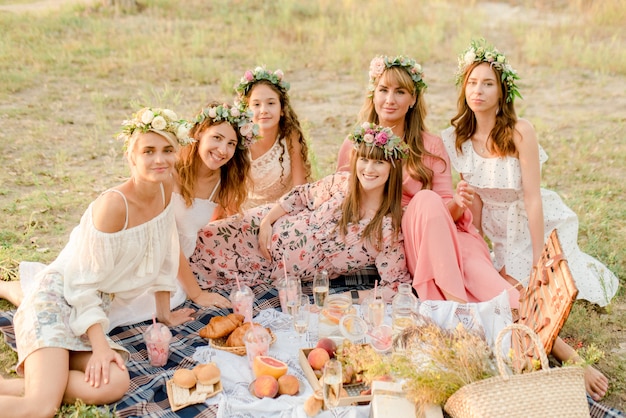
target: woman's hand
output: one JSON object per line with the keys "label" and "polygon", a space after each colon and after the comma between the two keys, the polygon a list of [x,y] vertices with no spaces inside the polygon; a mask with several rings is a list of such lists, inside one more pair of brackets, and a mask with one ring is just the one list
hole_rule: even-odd
{"label": "woman's hand", "polygon": [[231,304],[229,300],[218,293],[203,290],[198,296],[192,299],[194,303],[198,304],[205,307],[226,308],[232,308]]}
{"label": "woman's hand", "polygon": [[158,317],[159,322],[163,323],[169,327],[173,327],[195,319],[191,315],[195,313],[195,310],[191,308],[182,308],[177,310],[168,312],[167,314]]}
{"label": "woman's hand", "polygon": [[457,183],[456,192],[453,198],[455,203],[461,208],[465,209],[471,207],[473,203],[474,199],[475,191],[473,187],[468,184],[465,180],[461,180]]}
{"label": "woman's hand", "polygon": [[264,218],[261,222],[259,226],[258,243],[260,252],[267,260],[271,260],[271,252],[270,254],[272,234],[273,232],[272,224],[266,220],[268,218]]}
{"label": "woman's hand", "polygon": [[87,363],[85,371],[85,382],[88,382],[92,387],[99,388],[101,383],[108,384],[109,382],[111,364],[115,364],[122,370],[126,369],[124,362],[120,354],[109,347],[98,350],[94,350],[92,355]]}

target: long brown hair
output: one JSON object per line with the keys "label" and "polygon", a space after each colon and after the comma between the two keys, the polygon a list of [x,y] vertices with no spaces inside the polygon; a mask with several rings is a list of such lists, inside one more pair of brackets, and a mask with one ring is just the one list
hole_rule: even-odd
{"label": "long brown hair", "polygon": [[[425,119],[427,112],[426,106],[422,91],[417,91],[413,80],[407,71],[403,68],[396,66],[392,66],[384,70],[382,74],[375,82],[375,89],[381,80],[384,80],[390,77],[396,80],[401,87],[404,88],[416,97],[416,102],[414,106],[409,108],[405,117],[404,130],[404,139],[409,147],[409,157],[404,163],[407,167],[410,176],[416,180],[422,183],[424,189],[431,189],[432,185],[433,171],[423,163],[424,157],[430,157],[442,160],[439,156],[433,154],[426,150],[423,141],[423,135],[427,130]],[[370,96],[366,97],[365,101],[359,113],[360,120],[379,124],[379,118],[376,112],[373,100],[374,93]]]}
{"label": "long brown hair", "polygon": [[[250,182],[250,170],[251,164],[248,151],[237,146],[233,156],[227,163],[220,167],[220,184],[218,193],[215,201],[229,214],[239,213],[248,195],[248,186]],[[192,205],[194,194],[194,188],[197,177],[198,167],[203,163],[198,153],[199,141],[203,132],[211,126],[229,122],[224,120],[215,122],[210,118],[205,118],[202,123],[197,124],[191,129],[190,135],[197,141],[180,149],[176,166],[180,184],[180,191],[188,207]],[[231,125],[236,133],[238,144],[244,142],[237,125]],[[213,102],[206,107],[215,107],[221,103]]]}
{"label": "long brown hair", "polygon": [[[497,82],[499,94],[499,109],[496,115],[496,120],[495,125],[490,133],[492,142],[489,146],[489,151],[501,157],[517,154],[516,145],[513,140],[515,127],[517,120],[514,104],[512,100],[507,103],[505,99],[508,94],[508,85],[502,81],[502,73],[496,66],[490,66],[494,72]],[[455,145],[458,152],[462,153],[462,145],[465,141],[470,140],[476,131],[477,127],[477,121],[474,113],[470,108],[467,103],[465,91],[469,76],[474,69],[484,62],[474,62],[466,68],[462,76],[462,81],[457,104],[458,113],[451,119],[451,124],[455,129],[456,138]]]}
{"label": "long brown hair", "polygon": [[347,233],[349,224],[357,223],[361,220],[360,209],[360,204],[362,192],[362,188],[356,172],[356,164],[358,159],[362,157],[390,162],[391,166],[389,177],[385,185],[382,202],[376,213],[364,230],[363,238],[379,251],[383,237],[382,232],[383,219],[386,215],[391,217],[394,236],[396,240],[401,229],[402,207],[402,186],[403,180],[402,159],[389,160],[385,158],[384,152],[381,148],[368,146],[362,142],[351,155],[350,168],[351,173],[348,193],[342,205],[342,213],[338,225],[339,230],[344,237]]}
{"label": "long brown hair", "polygon": [[[303,161],[305,172],[305,179],[307,182],[311,180],[311,164],[309,158],[309,154],[308,145],[297,115],[290,104],[290,100],[287,90],[275,84],[268,80],[262,79],[254,82],[248,89],[242,99],[249,107],[249,99],[253,89],[257,86],[262,84],[267,86],[274,91],[278,95],[281,106],[282,114],[279,121],[278,130],[279,137],[284,137],[290,151],[293,146],[293,141],[297,140],[302,148],[300,153]],[[282,170],[283,155],[286,151],[280,143],[281,148],[280,165]],[[283,177],[281,172],[281,183]]]}

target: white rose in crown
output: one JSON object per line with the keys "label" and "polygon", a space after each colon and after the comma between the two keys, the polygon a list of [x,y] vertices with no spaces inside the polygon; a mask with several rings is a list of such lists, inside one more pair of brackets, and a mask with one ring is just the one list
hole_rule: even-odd
{"label": "white rose in crown", "polygon": [[167,123],[165,119],[161,116],[157,116],[152,119],[152,120],[151,124],[153,129],[158,130],[163,130],[167,127]]}
{"label": "white rose in crown", "polygon": [[154,118],[155,115],[154,114],[151,110],[147,109],[141,114],[141,122],[145,124],[146,125],[150,124]]}
{"label": "white rose in crown", "polygon": [[186,123],[181,123],[178,127],[176,131],[176,135],[178,139],[184,140],[188,140],[189,136],[190,126]]}
{"label": "white rose in crown", "polygon": [[238,108],[234,107],[230,109],[231,116],[236,118],[240,116],[240,112]]}
{"label": "white rose in crown", "polygon": [[242,136],[247,138],[248,137],[252,134],[254,125],[252,122],[249,122],[241,127],[240,129],[240,133]]}
{"label": "white rose in crown", "polygon": [[178,120],[178,117],[176,113],[169,109],[163,109],[162,114],[171,121],[175,121]]}
{"label": "white rose in crown", "polygon": [[465,66],[472,64],[476,58],[476,55],[474,50],[472,49],[468,51],[467,51],[465,55],[463,60]]}
{"label": "white rose in crown", "polygon": [[217,112],[215,108],[214,107],[210,107],[208,111],[208,116],[212,119],[213,119],[217,116]]}

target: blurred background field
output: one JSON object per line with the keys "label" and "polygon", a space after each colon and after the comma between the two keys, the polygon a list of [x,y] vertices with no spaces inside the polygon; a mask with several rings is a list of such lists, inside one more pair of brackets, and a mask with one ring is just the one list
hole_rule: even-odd
{"label": "blurred background field", "polygon": [[[376,1],[336,0],[255,2],[240,0],[138,0],[139,8],[114,7],[107,1],[31,2],[24,0],[0,0],[0,217],[0,274],[3,280],[15,280],[19,260],[50,261],[55,258],[88,203],[103,190],[120,182],[128,174],[119,143],[114,140],[120,122],[140,105],[168,106],[184,117],[192,117],[209,99],[232,101],[233,87],[246,69],[260,65],[282,69],[291,85],[291,101],[305,127],[314,157],[316,178],[332,172],[340,142],[353,126],[365,94],[369,61],[378,54],[411,56],[423,65],[427,82],[428,126],[435,134],[447,127],[457,105],[454,78],[457,56],[473,38],[484,37],[506,54],[520,75],[520,90],[525,99],[516,102],[518,114],[534,123],[540,142],[550,157],[543,171],[543,186],[555,190],[580,217],[579,244],[583,250],[597,257],[619,275],[622,287],[626,280],[626,212],[624,179],[626,175],[626,95],[626,3],[622,0],[528,0],[491,2],[466,0],[394,0]],[[623,290],[605,311],[577,302],[562,335],[581,348],[595,343],[606,355],[597,366],[610,378],[612,386],[606,403],[626,410],[626,308]],[[16,360],[5,345],[0,354],[0,371],[7,375]],[[0,309],[13,308],[1,300]]]}

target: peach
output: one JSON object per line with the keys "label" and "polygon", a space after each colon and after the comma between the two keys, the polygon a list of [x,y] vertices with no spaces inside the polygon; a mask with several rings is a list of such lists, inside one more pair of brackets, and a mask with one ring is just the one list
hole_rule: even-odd
{"label": "peach", "polygon": [[310,351],[307,357],[309,363],[313,370],[321,370],[324,366],[327,361],[330,360],[330,356],[326,350],[322,348],[316,347]]}
{"label": "peach", "polygon": [[324,337],[319,340],[316,346],[318,348],[322,348],[326,350],[330,357],[330,358],[334,358],[337,346],[334,340],[330,339],[331,338]]}
{"label": "peach", "polygon": [[297,394],[299,390],[299,380],[293,375],[286,374],[282,376],[278,379],[278,393],[281,395],[285,394],[293,396]]}
{"label": "peach", "polygon": [[256,378],[253,386],[255,395],[260,398],[266,397],[273,398],[278,394],[279,387],[277,379],[272,376],[268,375],[263,375]]}

